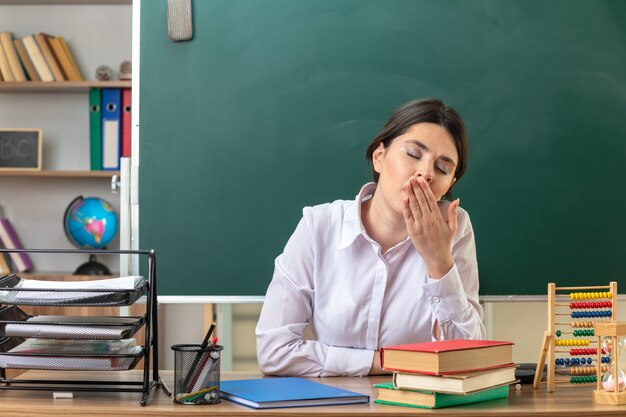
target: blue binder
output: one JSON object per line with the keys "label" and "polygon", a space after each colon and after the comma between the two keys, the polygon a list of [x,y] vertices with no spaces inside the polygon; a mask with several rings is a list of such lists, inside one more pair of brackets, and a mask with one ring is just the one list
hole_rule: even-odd
{"label": "blue binder", "polygon": [[102,89],[102,104],[101,108],[102,116],[102,170],[120,170],[121,142],[121,89]]}
{"label": "blue binder", "polygon": [[300,378],[288,377],[286,378],[270,378],[221,381],[220,386],[220,394],[222,398],[256,409],[314,406],[369,403],[369,396]]}

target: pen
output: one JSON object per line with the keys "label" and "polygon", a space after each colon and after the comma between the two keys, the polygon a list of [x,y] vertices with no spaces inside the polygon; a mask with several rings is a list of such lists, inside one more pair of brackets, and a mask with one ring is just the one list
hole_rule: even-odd
{"label": "pen", "polygon": [[[188,388],[187,390],[191,390],[192,387],[189,387],[190,382],[193,378],[194,372],[200,372],[200,369],[196,369],[208,345],[210,337],[214,330],[216,325],[214,321],[210,326],[201,345],[200,349],[197,353],[194,359],[192,364],[189,369],[184,381],[184,387]],[[208,352],[205,353],[208,355]]]}
{"label": "pen", "polygon": [[210,337],[216,326],[216,325],[214,321],[210,326],[201,345],[202,349],[206,348],[207,345]]}

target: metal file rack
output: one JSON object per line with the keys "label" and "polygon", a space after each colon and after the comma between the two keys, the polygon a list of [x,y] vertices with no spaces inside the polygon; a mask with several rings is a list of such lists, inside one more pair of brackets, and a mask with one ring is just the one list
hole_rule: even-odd
{"label": "metal file rack", "polygon": [[[148,271],[148,280],[141,279],[132,290],[86,289],[77,290],[53,289],[37,290],[37,296],[21,298],[16,294],[29,294],[27,289],[19,288],[20,277],[8,275],[0,278],[0,311],[5,312],[5,320],[0,320],[0,390],[15,390],[115,392],[135,392],[142,393],[140,404],[145,405],[152,390],[161,387],[167,395],[172,395],[159,374],[158,361],[158,333],[156,267],[156,255],[154,250],[107,250],[11,249],[0,249],[0,253],[15,253],[22,252],[31,253],[139,255],[147,259]],[[18,305],[57,306],[130,306],[143,296],[147,297],[145,314],[139,317],[125,317],[125,326],[119,335],[131,336],[140,328],[144,327],[144,343],[138,346],[137,351],[129,354],[106,354],[95,356],[91,354],[38,353],[8,352],[15,346],[19,345],[25,339],[14,336],[6,336],[4,330],[7,324],[23,323],[29,316],[19,309]],[[74,371],[112,371],[133,369],[143,358],[143,379],[134,381],[80,380],[8,379],[6,372],[8,368]],[[73,340],[92,338],[87,336],[81,337],[81,326],[102,327],[104,336],[98,338],[106,340],[120,338],[107,336],[106,330],[120,327],[112,317],[109,324],[106,319],[101,317],[92,323],[87,319],[69,323],[70,334],[58,336],[46,336],[46,338]],[[58,293],[76,292],[76,296],[59,301]],[[49,320],[47,324],[61,324]],[[101,367],[102,362],[110,365]],[[63,325],[68,325],[67,321],[62,321]]]}

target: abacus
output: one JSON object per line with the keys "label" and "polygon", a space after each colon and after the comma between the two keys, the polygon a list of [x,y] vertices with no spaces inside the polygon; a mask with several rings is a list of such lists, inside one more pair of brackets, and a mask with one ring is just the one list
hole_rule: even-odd
{"label": "abacus", "polygon": [[542,382],[544,364],[547,363],[547,392],[554,392],[555,387],[563,387],[584,386],[597,383],[598,376],[607,371],[612,359],[608,352],[604,352],[594,335],[594,323],[605,321],[616,321],[616,304],[614,300],[617,293],[617,282],[610,282],[608,286],[558,287],[553,283],[548,283],[548,330],[544,332],[543,344],[540,351],[533,385],[536,390]]}

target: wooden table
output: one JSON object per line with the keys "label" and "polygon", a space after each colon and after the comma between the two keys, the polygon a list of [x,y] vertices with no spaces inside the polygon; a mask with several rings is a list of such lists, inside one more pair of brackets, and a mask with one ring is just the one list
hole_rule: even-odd
{"label": "wooden table", "polygon": [[[143,407],[139,405],[140,393],[75,393],[73,399],[52,399],[52,392],[0,390],[0,416],[134,416],[171,416],[175,415],[250,416],[261,414],[291,416],[338,416],[371,414],[378,416],[391,416],[411,414],[435,414],[449,416],[542,416],[563,415],[568,417],[589,416],[626,415],[626,406],[606,406],[594,404],[592,400],[592,386],[564,388],[548,395],[544,388],[534,391],[531,385],[524,385],[520,391],[512,387],[508,400],[498,400],[436,410],[430,410],[375,404],[376,390],[371,384],[390,381],[390,376],[360,378],[356,377],[326,378],[313,379],[316,381],[370,395],[370,404],[261,410],[255,410],[223,400],[219,405],[177,405],[160,389],[150,395],[147,406]],[[29,371],[23,377],[31,379],[38,377],[68,379],[75,377],[76,373]],[[121,378],[140,379],[138,371],[105,373],[106,379]],[[222,374],[222,379],[238,379],[260,377],[256,374],[227,372]],[[173,388],[173,371],[162,371],[169,388]],[[81,380],[91,375],[95,379],[101,378],[103,373],[79,373]]]}

